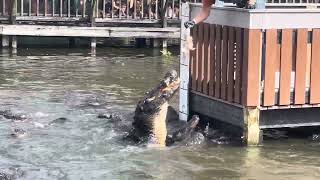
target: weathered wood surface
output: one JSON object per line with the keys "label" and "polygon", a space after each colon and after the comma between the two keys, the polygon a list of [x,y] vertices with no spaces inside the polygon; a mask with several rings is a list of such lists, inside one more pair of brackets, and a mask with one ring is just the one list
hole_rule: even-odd
{"label": "weathered wood surface", "polygon": [[31,36],[45,36],[76,37],[134,37],[157,38],[180,38],[180,28],[175,28],[171,27],[165,28],[151,28],[147,27],[143,28],[116,27],[85,27],[63,26],[50,26],[28,25],[0,25],[0,34],[3,35]]}
{"label": "weathered wood surface", "polygon": [[290,104],[290,100],[291,80],[291,76],[293,61],[292,62],[293,54],[292,56],[293,50],[293,40],[292,36],[293,31],[290,29],[286,30],[282,30],[281,58],[280,69],[280,92],[279,105],[288,105]]}

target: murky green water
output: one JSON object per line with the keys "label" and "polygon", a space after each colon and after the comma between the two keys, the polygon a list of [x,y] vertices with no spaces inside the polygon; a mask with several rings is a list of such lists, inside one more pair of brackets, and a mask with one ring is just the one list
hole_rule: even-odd
{"label": "murky green water", "polygon": [[[11,167],[18,167],[25,172],[21,179],[72,179],[76,180],[99,179],[198,179],[301,179],[320,179],[320,143],[294,139],[278,141],[267,141],[262,147],[250,148],[235,146],[223,146],[211,145],[187,147],[173,147],[162,149],[149,149],[123,143],[121,139],[127,129],[123,129],[115,123],[96,118],[97,114],[101,112],[119,113],[124,120],[123,124],[130,124],[136,102],[143,94],[147,90],[155,85],[165,72],[171,69],[178,69],[178,57],[167,59],[161,58],[158,52],[153,50],[131,49],[118,49],[106,48],[97,50],[97,57],[92,57],[86,49],[19,49],[17,55],[11,55],[4,51],[0,58],[0,109],[10,109],[14,112],[26,113],[32,120],[25,122],[12,122],[0,116],[0,170],[6,170]],[[28,136],[21,139],[15,139],[9,136],[12,127],[21,127],[28,131]],[[42,128],[35,126],[35,122],[45,124],[59,117],[65,117],[69,119],[64,123]]]}

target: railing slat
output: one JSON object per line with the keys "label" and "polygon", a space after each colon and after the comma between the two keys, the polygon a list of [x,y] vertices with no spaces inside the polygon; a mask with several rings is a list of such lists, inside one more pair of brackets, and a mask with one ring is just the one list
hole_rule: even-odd
{"label": "railing slat", "polygon": [[201,22],[198,26],[198,36],[197,53],[198,64],[197,77],[197,90],[198,92],[202,92],[203,73],[204,64],[203,53],[203,49],[204,42],[203,42],[204,24],[202,23]]}
{"label": "railing slat", "polygon": [[39,0],[37,0],[36,3],[36,16],[37,16],[41,15],[39,13]]}
{"label": "railing slat", "polygon": [[280,76],[280,80],[279,101],[279,105],[290,105],[290,99],[291,81],[291,77],[293,57],[292,55],[293,49],[293,39],[292,41],[293,31],[290,29],[284,29],[283,31],[282,29],[281,49],[281,55]]}
{"label": "railing slat", "polygon": [[215,73],[215,40],[215,26],[216,25],[212,24],[210,26],[210,48],[209,46],[210,51],[209,60],[210,58],[208,65],[210,67],[209,76],[210,74],[209,83],[209,94],[210,96],[214,96],[214,91]]}
{"label": "railing slat", "polygon": [[31,9],[32,5],[32,0],[29,0],[29,7],[28,16],[31,16],[32,10],[31,12],[32,7]]}
{"label": "railing slat", "polygon": [[277,45],[278,47],[277,40],[277,30],[275,29],[271,29],[266,31],[266,49],[265,68],[264,84],[263,99],[263,106],[273,106],[275,103],[275,75],[277,67],[277,60],[278,62],[277,56],[278,58],[277,51]]}
{"label": "railing slat", "polygon": [[235,57],[235,32],[234,27],[229,27],[228,36],[229,40],[228,49],[228,76],[227,93],[227,99],[229,102],[233,102],[234,90],[234,69],[235,71],[234,67],[235,61],[234,63]]}
{"label": "railing slat", "polygon": [[[21,7],[20,11],[20,15],[23,16],[24,2],[24,0],[21,0],[20,9]],[[6,0],[2,0],[4,1]]]}
{"label": "railing slat", "polygon": [[216,41],[215,39],[216,47],[216,54],[215,52],[216,58],[216,66],[215,73],[216,77],[215,82],[215,96],[216,98],[220,98],[220,94],[221,80],[221,48],[221,35],[222,29],[221,25],[217,25],[216,28]]}
{"label": "railing slat", "polygon": [[100,0],[96,0],[96,10],[95,17],[98,18],[99,18],[99,6],[100,2],[99,4]]}
{"label": "railing slat", "polygon": [[260,83],[261,79],[260,76],[261,70],[260,72],[261,64],[261,57],[262,39],[262,35],[261,30],[257,29],[245,29],[244,32],[244,55],[242,73],[243,73],[242,90],[242,95],[241,93],[242,100],[242,104],[245,106],[251,107],[255,107],[259,106],[260,98]]}
{"label": "railing slat", "polygon": [[45,0],[44,3],[45,4],[44,7],[44,16],[47,16],[48,10],[48,0]]}
{"label": "railing slat", "polygon": [[55,14],[55,0],[52,0],[52,16],[56,15]]}
{"label": "railing slat", "polygon": [[203,84],[203,93],[207,95],[208,95],[208,86],[210,74],[210,66],[208,61],[210,61],[209,48],[210,30],[210,24],[205,23],[204,26],[204,33],[203,40],[204,38],[203,54],[204,68],[203,73],[204,71]]}
{"label": "railing slat", "polygon": [[156,7],[155,11],[156,15],[155,14],[155,19],[158,19],[158,0],[156,0],[156,4],[155,9]]}
{"label": "railing slat", "polygon": [[70,0],[68,0],[68,17],[71,17],[71,4]]}
{"label": "railing slat", "polygon": [[320,75],[320,29],[313,29],[312,40],[312,54],[311,69],[311,73],[310,92],[310,104],[319,104],[320,102],[320,83],[319,79]]}
{"label": "railing slat", "polygon": [[59,2],[60,6],[60,14],[59,12],[61,18],[63,15],[63,4],[62,0],[60,0],[60,4]]}
{"label": "railing slat", "polygon": [[223,26],[222,35],[222,50],[221,75],[221,99],[226,100],[227,88],[227,77],[228,59],[228,31],[229,27],[227,26]]}
{"label": "railing slat", "polygon": [[2,6],[2,11],[3,15],[6,15],[6,7],[5,9],[6,5],[5,0],[2,1],[3,8]]}
{"label": "railing slat", "polygon": [[[197,71],[198,61],[197,54],[197,50],[193,50],[191,54],[192,54],[192,69],[191,73],[192,81],[192,90],[196,90],[197,88]],[[197,48],[198,40],[198,26],[194,26],[192,31],[192,35],[195,48],[196,46]]]}
{"label": "railing slat", "polygon": [[241,92],[242,72],[243,54],[243,33],[241,28],[236,28],[236,57],[235,82],[234,102],[237,103],[241,103]]}
{"label": "railing slat", "polygon": [[83,8],[82,16],[85,17],[86,17],[86,0],[83,0],[83,4],[82,8]]}
{"label": "railing slat", "polygon": [[105,11],[106,11],[105,7],[106,3],[106,0],[103,0],[103,18],[107,17],[106,16]]}
{"label": "railing slat", "polygon": [[298,29],[297,32],[297,45],[296,62],[296,66],[295,85],[295,99],[294,103],[297,104],[305,104],[305,100],[306,78],[306,73],[307,67],[306,69],[307,61],[307,44],[308,30],[306,29]]}

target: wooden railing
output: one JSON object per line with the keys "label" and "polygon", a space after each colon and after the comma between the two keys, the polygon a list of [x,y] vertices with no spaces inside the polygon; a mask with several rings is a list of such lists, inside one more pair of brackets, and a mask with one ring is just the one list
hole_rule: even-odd
{"label": "wooden railing", "polygon": [[232,103],[248,106],[275,107],[276,106],[311,106],[320,104],[320,29],[269,29],[265,30],[259,29],[248,29],[204,23],[194,27],[191,32],[196,47],[196,51],[191,51],[190,58],[190,88],[194,91]]}
{"label": "wooden railing", "polygon": [[[117,19],[145,19],[156,20],[161,18],[162,9],[166,8],[165,17],[169,19],[179,19],[180,13],[180,8],[181,0],[168,0],[167,5],[165,5],[165,1],[161,0],[17,0],[17,16],[27,16],[50,17],[87,17],[93,12],[96,18]],[[9,16],[10,14],[12,0],[0,0],[0,16]],[[192,2],[199,2],[199,0],[192,0]],[[95,2],[95,5],[92,3]]]}

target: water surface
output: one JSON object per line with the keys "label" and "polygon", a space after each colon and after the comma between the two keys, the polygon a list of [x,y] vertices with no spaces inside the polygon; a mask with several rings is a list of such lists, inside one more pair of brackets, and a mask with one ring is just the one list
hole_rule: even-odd
{"label": "water surface", "polygon": [[[27,122],[14,123],[0,116],[0,170],[6,170],[11,167],[18,167],[25,172],[21,179],[72,179],[76,180],[97,179],[194,179],[267,179],[320,179],[320,143],[306,140],[293,139],[277,141],[267,141],[260,147],[250,148],[226,145],[209,145],[185,147],[173,147],[162,149],[148,149],[144,147],[124,143],[121,139],[128,129],[120,127],[115,123],[96,118],[98,113],[102,112],[117,113],[124,119],[124,124],[130,124],[132,116],[136,103],[148,89],[153,87],[166,72],[171,69],[178,69],[178,59],[176,55],[171,58],[162,58],[158,51],[152,50],[111,48],[97,49],[97,55],[93,58],[87,49],[19,49],[16,55],[3,51],[0,57],[0,109],[10,109],[15,112],[25,113],[32,119]],[[21,127],[28,131],[28,137],[21,139],[14,139],[9,136],[12,127]],[[34,126],[34,122],[45,124],[59,117],[65,117],[69,120],[62,124],[42,128]]]}

